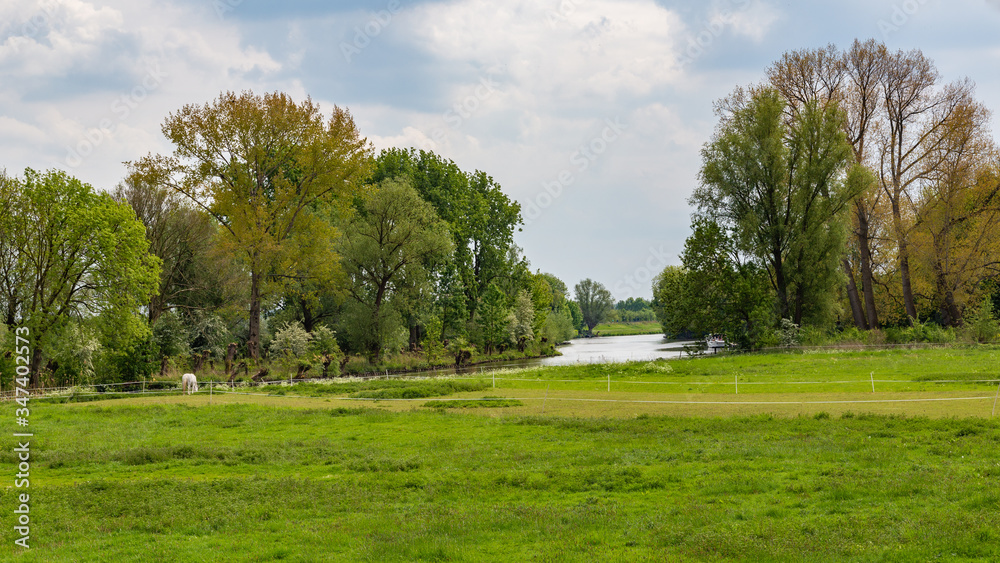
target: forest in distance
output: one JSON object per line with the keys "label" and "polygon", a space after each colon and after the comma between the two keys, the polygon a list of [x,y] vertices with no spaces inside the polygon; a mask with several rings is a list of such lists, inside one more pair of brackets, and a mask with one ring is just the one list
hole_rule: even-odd
{"label": "forest in distance", "polygon": [[[310,99],[296,102],[284,93],[226,92],[208,103],[187,105],[165,117],[161,131],[173,146],[172,154],[152,154],[128,163],[122,182],[105,193],[55,169],[0,176],[0,300],[7,349],[16,326],[31,330],[31,385],[44,386],[131,381],[224,365],[224,376],[318,377],[388,369],[397,370],[554,354],[558,344],[608,322],[658,321],[669,338],[720,334],[743,349],[847,339],[876,344],[897,339],[990,341],[1000,333],[995,316],[1000,234],[991,228],[999,213],[1000,161],[989,127],[990,111],[977,101],[971,80],[945,82],[921,51],[894,52],[872,39],[841,50],[832,46],[786,53],[766,70],[766,82],[739,88],[717,104],[718,126],[702,150],[702,170],[690,202],[695,211],[679,265],[666,267],[653,282],[653,299],[614,300],[604,285],[586,278],[573,286],[532,266],[514,242],[522,210],[486,171],[465,171],[452,161],[428,150],[394,148],[375,153],[346,108],[334,107],[329,117]],[[0,357],[0,373],[13,374],[12,359]]]}

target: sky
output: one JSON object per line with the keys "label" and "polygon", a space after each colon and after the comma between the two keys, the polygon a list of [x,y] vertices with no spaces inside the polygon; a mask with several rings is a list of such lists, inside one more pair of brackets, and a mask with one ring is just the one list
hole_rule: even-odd
{"label": "sky", "polygon": [[767,67],[786,52],[874,38],[897,50],[919,49],[936,63],[943,83],[969,78],[977,84],[977,98],[993,111],[1000,109],[1000,0],[682,1],[650,0],[284,0],[5,0],[0,6],[0,168],[18,176],[25,168],[62,169],[99,189],[111,189],[124,177],[125,163],[150,153],[171,154],[172,148],[159,130],[165,118],[185,105],[209,103],[225,91],[286,92],[298,101],[309,96],[329,115],[334,105],[349,109],[362,133],[377,150],[405,146],[434,151],[468,171],[483,170],[521,205],[525,223],[514,237],[535,270],[551,272],[571,287],[586,277],[603,283],[617,299],[651,296],[651,278],[667,265],[678,264],[690,223],[689,196],[697,184],[701,150],[716,126],[713,103],[737,88],[762,81]]}

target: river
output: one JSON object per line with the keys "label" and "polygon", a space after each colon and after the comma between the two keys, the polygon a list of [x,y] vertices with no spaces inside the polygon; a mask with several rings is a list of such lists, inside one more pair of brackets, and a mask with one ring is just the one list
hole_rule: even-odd
{"label": "river", "polygon": [[[661,358],[675,358],[683,355],[683,346],[691,341],[670,341],[659,334],[646,335],[617,336],[574,339],[558,348],[562,355],[558,356],[482,364],[463,367],[457,372],[470,373],[505,368],[520,368],[529,367],[622,362],[631,361],[649,361]],[[456,374],[455,368],[446,368],[421,373],[439,375]]]}

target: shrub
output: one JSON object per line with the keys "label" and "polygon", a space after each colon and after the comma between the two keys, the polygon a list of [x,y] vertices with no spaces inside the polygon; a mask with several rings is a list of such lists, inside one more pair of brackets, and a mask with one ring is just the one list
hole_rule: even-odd
{"label": "shrub", "polygon": [[994,308],[991,297],[987,296],[978,307],[973,310],[965,319],[965,323],[961,332],[964,340],[981,343],[987,343],[995,340],[1000,333],[1000,323],[996,318],[994,312]]}
{"label": "shrub", "polygon": [[802,333],[800,327],[789,319],[782,319],[778,334],[780,346],[787,348],[800,345],[802,341]]}

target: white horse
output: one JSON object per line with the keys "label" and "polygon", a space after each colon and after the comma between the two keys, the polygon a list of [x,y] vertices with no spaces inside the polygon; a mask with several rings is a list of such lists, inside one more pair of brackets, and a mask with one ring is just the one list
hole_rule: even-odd
{"label": "white horse", "polygon": [[182,375],[182,393],[186,392],[188,394],[198,392],[198,384],[197,379],[195,375],[191,373],[187,373]]}

